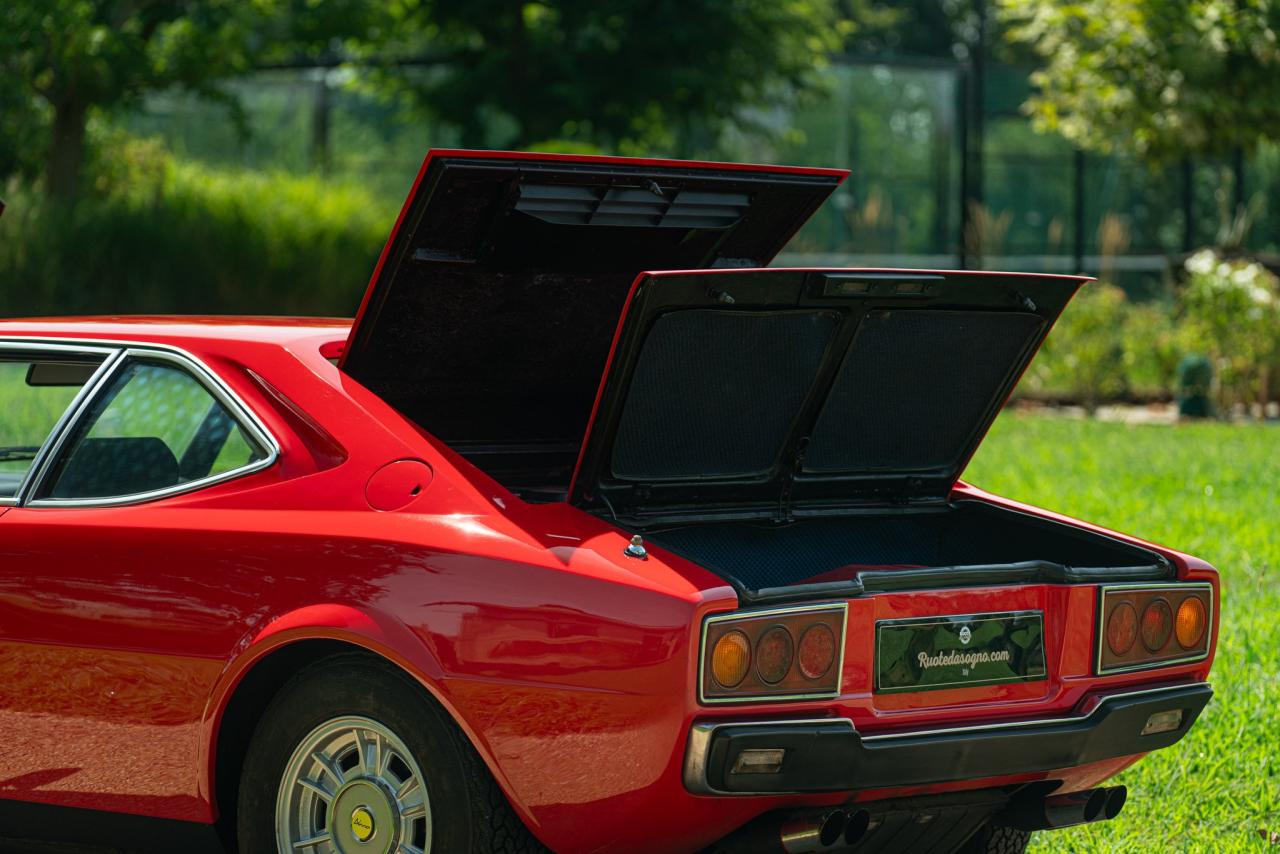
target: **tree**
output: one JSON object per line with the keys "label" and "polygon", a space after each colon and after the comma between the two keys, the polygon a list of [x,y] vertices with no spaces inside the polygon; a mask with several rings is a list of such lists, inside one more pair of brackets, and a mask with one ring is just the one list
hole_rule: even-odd
{"label": "tree", "polygon": [[0,7],[0,118],[5,124],[0,139],[0,175],[36,171],[32,151],[43,151],[42,167],[47,195],[64,202],[73,201],[79,191],[86,154],[86,131],[91,115],[133,104],[148,92],[179,86],[212,97],[229,100],[218,87],[226,78],[249,69],[255,60],[279,52],[289,53],[326,48],[339,33],[366,37],[376,30],[377,4],[371,0],[334,0],[321,4],[300,0],[5,0]]}
{"label": "tree", "polygon": [[997,0],[1011,39],[1032,45],[1046,65],[1032,77],[1039,91],[1027,104],[1039,129],[1056,131],[1083,148],[1134,153],[1155,163],[1190,154],[1223,155],[1235,150],[1251,151],[1263,140],[1280,138],[1280,3],[1275,0]]}
{"label": "tree", "polygon": [[751,107],[768,106],[814,84],[814,72],[850,31],[834,0],[479,0],[324,0],[3,0],[0,15],[0,178],[16,172],[43,173],[46,194],[68,202],[79,193],[91,118],[135,105],[149,93],[177,87],[235,104],[222,87],[228,79],[260,65],[352,62],[375,70],[369,77],[459,130],[466,145],[526,147],[555,142],[625,151],[676,150],[690,153],[711,148],[721,126],[748,123]]}
{"label": "tree", "polygon": [[770,105],[781,95],[811,86],[814,72],[840,44],[845,27],[830,0],[545,0],[538,2],[472,0],[402,4],[395,39],[401,52],[432,57],[430,69],[385,66],[380,79],[430,113],[459,128],[468,146],[527,147],[549,142],[576,142],[622,152],[662,149],[692,153],[709,146],[718,127],[744,121],[743,107]]}

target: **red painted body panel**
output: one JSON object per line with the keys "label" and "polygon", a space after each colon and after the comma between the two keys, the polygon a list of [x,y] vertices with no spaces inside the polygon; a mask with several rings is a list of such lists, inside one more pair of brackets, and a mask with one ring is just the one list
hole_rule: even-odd
{"label": "red painted body panel", "polygon": [[[0,508],[0,731],[27,732],[27,750],[0,752],[4,798],[208,822],[216,819],[214,750],[222,713],[243,676],[269,652],[302,639],[327,638],[363,646],[405,669],[441,702],[469,736],[519,813],[542,840],[558,852],[696,851],[769,808],[848,801],[848,796],[695,797],[682,784],[681,770],[689,726],[699,720],[844,716],[866,732],[1054,715],[1080,709],[1092,693],[1129,686],[1205,680],[1212,660],[1108,677],[1091,676],[1096,588],[1035,585],[867,595],[850,601],[841,697],[837,699],[704,708],[695,701],[699,627],[705,615],[738,607],[733,589],[713,573],[655,548],[646,562],[625,559],[623,532],[564,503],[528,505],[411,424],[325,359],[347,335],[349,322],[219,318],[0,322],[0,336],[148,342],[180,347],[206,363],[258,414],[283,451],[272,468],[196,492],[125,508]],[[871,693],[872,626],[877,618],[1041,608],[1045,610],[1049,681],[888,696]],[[1091,787],[1131,763],[1132,757],[1074,769],[913,789],[858,793],[858,800],[1053,778],[1073,789]],[[419,459],[433,474],[414,498],[390,513],[369,506],[370,479],[390,462]],[[1180,578],[1211,581],[1217,606],[1217,574],[1205,562],[1153,545],[1176,565]],[[1000,499],[961,483],[955,493],[1058,520],[1061,516]]]}

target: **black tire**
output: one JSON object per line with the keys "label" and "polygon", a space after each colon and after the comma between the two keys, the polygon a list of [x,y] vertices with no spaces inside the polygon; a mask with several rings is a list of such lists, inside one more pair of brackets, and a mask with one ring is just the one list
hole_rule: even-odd
{"label": "black tire", "polygon": [[1028,846],[1031,833],[1007,827],[986,824],[974,836],[970,838],[960,850],[960,854],[1023,854]]}
{"label": "black tire", "polygon": [[236,828],[239,854],[276,854],[275,809],[278,788],[288,760],[302,740],[322,723],[338,717],[356,715],[371,718],[395,733],[414,755],[425,776],[432,817],[432,851],[455,854],[543,854],[547,852],[516,815],[475,750],[451,718],[422,688],[391,666],[369,656],[352,654],[330,658],[305,668],[286,683],[267,708],[251,739],[239,786]]}

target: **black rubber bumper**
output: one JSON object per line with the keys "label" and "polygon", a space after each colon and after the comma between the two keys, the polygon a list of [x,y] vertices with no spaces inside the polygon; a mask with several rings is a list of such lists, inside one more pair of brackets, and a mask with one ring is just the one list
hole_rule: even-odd
{"label": "black rubber bumper", "polygon": [[[1065,718],[903,733],[861,735],[847,719],[797,722],[698,724],[692,733],[685,768],[685,784],[694,792],[735,794],[846,791],[921,785],[1061,769],[1160,749],[1180,741],[1213,695],[1210,685],[1205,683],[1106,695],[1087,713]],[[785,749],[781,770],[776,773],[733,773],[734,766],[744,749]],[[1175,729],[1143,736],[1143,730],[1154,713],[1181,710],[1181,719]]]}

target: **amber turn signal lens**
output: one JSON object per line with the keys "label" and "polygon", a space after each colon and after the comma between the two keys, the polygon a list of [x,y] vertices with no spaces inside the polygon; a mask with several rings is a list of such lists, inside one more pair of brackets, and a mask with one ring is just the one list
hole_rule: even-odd
{"label": "amber turn signal lens", "polygon": [[1122,656],[1129,652],[1136,640],[1138,632],[1138,619],[1136,611],[1133,606],[1126,602],[1120,602],[1111,612],[1107,620],[1106,633],[1107,644],[1113,654]]}
{"label": "amber turn signal lens", "polygon": [[1149,652],[1158,652],[1166,646],[1172,633],[1173,625],[1173,614],[1168,602],[1163,599],[1154,599],[1148,604],[1143,613],[1141,623],[1141,634],[1144,645]]}
{"label": "amber turn signal lens", "polygon": [[790,671],[794,656],[794,644],[790,633],[782,626],[775,626],[767,631],[761,636],[756,648],[756,669],[761,679],[768,684],[775,684],[781,681]]}
{"label": "amber turn signal lens", "polygon": [[1178,608],[1175,621],[1175,633],[1179,644],[1186,650],[1197,646],[1203,637],[1207,626],[1207,621],[1205,607],[1199,598],[1192,596],[1183,600]]}
{"label": "amber turn signal lens", "polygon": [[742,682],[749,670],[751,657],[750,644],[745,634],[739,631],[731,631],[722,636],[715,644],[712,656],[712,674],[716,682],[724,688],[733,688]]}
{"label": "amber turn signal lens", "polygon": [[807,679],[814,680],[819,679],[827,673],[834,662],[836,647],[834,634],[830,628],[824,624],[815,624],[805,631],[799,643],[798,660],[800,671]]}

